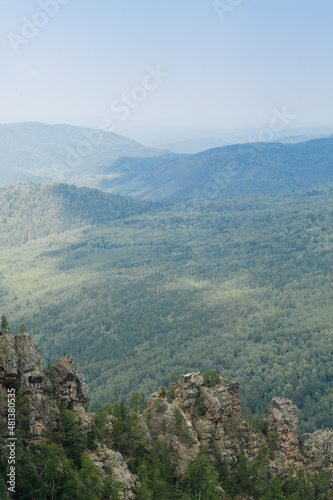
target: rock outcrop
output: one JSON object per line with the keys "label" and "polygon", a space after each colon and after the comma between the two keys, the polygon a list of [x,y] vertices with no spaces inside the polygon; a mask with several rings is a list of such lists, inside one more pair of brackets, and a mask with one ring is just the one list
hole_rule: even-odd
{"label": "rock outcrop", "polygon": [[194,459],[201,445],[208,445],[212,457],[219,456],[226,460],[231,468],[235,467],[240,450],[244,450],[246,458],[251,461],[258,458],[263,446],[270,450],[269,468],[272,474],[278,476],[294,475],[301,469],[308,473],[326,468],[333,471],[333,430],[322,430],[298,437],[299,413],[297,408],[290,400],[280,397],[274,397],[267,414],[266,425],[263,432],[255,432],[243,416],[240,406],[238,384],[221,378],[213,388],[205,386],[203,377],[198,373],[191,373],[181,377],[172,386],[172,402],[162,391],[151,395],[146,412],[150,433],[171,448],[178,475],[182,477],[189,462]]}
{"label": "rock outcrop", "polygon": [[[242,452],[248,460],[257,460],[264,449],[269,450],[268,467],[272,475],[283,477],[294,475],[301,469],[307,474],[323,470],[333,471],[333,430],[326,429],[299,437],[298,432],[299,417],[297,408],[290,400],[280,397],[273,398],[262,428],[256,430],[244,417],[240,405],[238,384],[219,377],[214,384],[206,384],[203,376],[198,372],[184,375],[171,385],[167,392],[162,388],[151,396],[140,421],[147,434],[148,448],[153,439],[159,439],[171,452],[179,481],[183,478],[189,463],[195,459],[202,445],[206,446],[214,460],[223,460],[229,465],[231,472],[236,465]],[[16,383],[27,402],[31,439],[37,441],[46,436],[50,425],[55,430],[59,424],[61,406],[66,403],[72,408],[82,431],[88,433],[92,427],[93,414],[87,412],[88,390],[83,375],[78,372],[72,356],[65,356],[47,370],[44,369],[38,349],[29,335],[25,333],[15,336],[3,329],[0,333],[0,387],[1,391],[0,424],[5,427],[7,415],[7,388]],[[138,485],[138,477],[132,474],[124,457],[108,447],[108,442],[97,442],[97,450],[88,452],[102,474],[111,467],[113,479],[124,484],[123,499],[136,499],[135,489]],[[112,432],[112,416],[106,424]],[[0,446],[5,444],[3,437]]]}
{"label": "rock outcrop", "polygon": [[77,372],[74,361],[72,356],[65,356],[48,370],[48,375],[55,389],[55,397],[59,406],[65,403],[71,403],[75,406],[81,406],[85,408],[87,405],[89,400],[88,395],[88,388],[85,382],[83,374]]}
{"label": "rock outcrop", "polygon": [[0,334],[0,384],[2,396],[1,413],[3,422],[5,415],[7,388],[14,381],[18,381],[22,391],[29,399],[30,432],[33,437],[40,437],[46,432],[46,423],[50,414],[50,407],[48,393],[48,389],[52,387],[50,382],[45,376],[41,358],[36,346],[31,338],[28,334],[24,333],[14,336],[4,329]]}
{"label": "rock outcrop", "polygon": [[[65,356],[48,370],[44,369],[41,357],[35,344],[30,336],[26,332],[15,336],[3,329],[0,333],[0,387],[1,393],[0,420],[1,428],[6,428],[7,410],[7,388],[16,381],[19,385],[21,394],[25,396],[28,407],[31,441],[37,441],[46,436],[49,428],[57,429],[59,422],[60,408],[66,402],[73,410],[76,418],[80,419],[82,432],[88,432],[91,428],[93,414],[87,413],[86,408],[88,401],[88,388],[82,374],[78,372],[71,356]],[[130,473],[126,462],[120,454],[109,449],[103,444],[99,444],[96,451],[91,453],[91,457],[97,466],[101,468],[101,473],[104,474],[103,465],[111,467],[113,477],[124,484],[123,499],[129,499],[136,498],[132,490],[138,482],[138,477]],[[0,448],[6,444],[4,438],[0,443]]]}
{"label": "rock outcrop", "polygon": [[299,448],[299,438],[298,434],[299,420],[299,412],[297,407],[288,399],[281,397],[273,397],[267,416],[269,435],[275,438],[277,444],[276,449],[276,457],[272,465],[275,473],[280,474],[285,468],[286,463],[292,468],[299,469],[303,463]]}
{"label": "rock outcrop", "polygon": [[[201,445],[208,445],[210,451],[213,456],[220,455],[221,459],[225,459],[232,465],[237,464],[237,455],[241,446],[245,447],[248,459],[253,459],[258,455],[263,438],[251,430],[250,426],[244,419],[241,414],[238,390],[238,384],[221,378],[219,384],[213,387],[206,387],[202,376],[198,373],[191,373],[181,377],[178,381],[171,386],[173,393],[173,401],[169,403],[167,397],[162,398],[159,393],[153,394],[150,399],[147,411],[149,416],[148,421],[150,432],[162,442],[166,444],[171,448],[176,465],[178,475],[182,477],[190,461],[194,460],[199,450]],[[251,442],[251,446],[246,445]]]}
{"label": "rock outcrop", "polygon": [[333,468],[333,430],[326,429],[317,431],[311,434],[304,434],[300,439],[300,445],[305,466],[309,470],[317,470],[324,466]]}

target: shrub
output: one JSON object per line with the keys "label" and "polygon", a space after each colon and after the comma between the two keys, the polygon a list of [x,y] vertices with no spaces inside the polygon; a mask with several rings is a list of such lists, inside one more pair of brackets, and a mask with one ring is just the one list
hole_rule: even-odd
{"label": "shrub", "polygon": [[167,392],[167,399],[168,403],[172,403],[173,399],[174,401],[176,386],[175,384],[172,384],[168,387]]}
{"label": "shrub", "polygon": [[204,384],[208,387],[213,387],[219,384],[220,380],[220,376],[217,373],[215,369],[208,369],[203,375],[204,380]]}
{"label": "shrub", "polygon": [[204,416],[206,412],[206,408],[202,397],[199,397],[196,402],[195,411],[195,416],[197,417]]}

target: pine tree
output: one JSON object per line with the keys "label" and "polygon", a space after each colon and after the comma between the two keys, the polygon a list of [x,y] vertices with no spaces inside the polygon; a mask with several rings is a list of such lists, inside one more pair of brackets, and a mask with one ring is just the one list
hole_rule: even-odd
{"label": "pine tree", "polygon": [[185,488],[185,492],[189,494],[192,499],[204,498],[211,500],[217,500],[221,499],[221,490],[219,486],[218,474],[215,470],[209,455],[208,447],[201,447],[201,448],[195,460],[189,464],[186,475],[184,484]]}
{"label": "pine tree", "polygon": [[19,334],[26,333],[27,328],[26,327],[24,323],[22,323],[21,325],[20,323],[19,330]]}
{"label": "pine tree", "polygon": [[267,492],[263,498],[265,500],[286,500],[286,498],[282,490],[282,486],[278,478],[274,477],[273,477],[270,482],[268,491]]}
{"label": "pine tree", "polygon": [[4,314],[1,319],[1,324],[0,328],[1,330],[8,329],[8,321],[6,316]]}

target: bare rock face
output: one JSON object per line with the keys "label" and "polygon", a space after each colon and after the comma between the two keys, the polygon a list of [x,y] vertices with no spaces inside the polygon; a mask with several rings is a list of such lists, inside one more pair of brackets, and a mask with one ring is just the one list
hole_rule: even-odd
{"label": "bare rock face", "polygon": [[45,390],[49,382],[45,379],[45,375],[40,355],[36,346],[29,335],[25,333],[15,336],[7,331],[2,331],[0,337],[0,381],[1,391],[3,395],[1,413],[3,417],[5,412],[7,388],[9,384],[15,380],[19,381],[21,389],[28,398],[29,402],[30,429],[33,436],[37,437],[42,436],[45,430],[45,425],[50,412],[48,397]]}
{"label": "bare rock face", "polygon": [[279,451],[284,454],[287,461],[297,462],[300,459],[299,454],[298,430],[299,422],[299,409],[289,400],[282,397],[274,397],[272,400],[267,417],[269,424],[269,431],[277,433],[277,438],[279,442]]}
{"label": "bare rock face", "polygon": [[299,469],[310,472],[324,467],[333,470],[333,431],[327,430],[304,435],[298,438],[299,412],[297,408],[290,400],[280,397],[273,398],[267,417],[267,432],[254,432],[241,413],[237,383],[221,378],[215,387],[205,386],[203,377],[198,373],[189,373],[179,378],[177,382],[172,384],[173,400],[169,403],[163,392],[153,394],[149,400],[146,417],[150,434],[164,443],[171,449],[178,476],[183,476],[190,461],[194,460],[201,445],[207,445],[213,458],[217,451],[221,458],[226,460],[231,468],[237,466],[237,457],[242,447],[248,460],[258,459],[263,446],[270,451],[269,467],[272,474],[283,477],[296,474]]}
{"label": "bare rock face", "polygon": [[309,469],[319,469],[322,465],[329,464],[333,467],[333,430],[327,429],[317,431],[311,434],[305,434],[300,438],[300,443],[305,465]]}
{"label": "bare rock face", "polygon": [[179,379],[175,385],[175,399],[177,403],[183,410],[185,412],[192,416],[194,415],[195,410],[198,399],[200,395],[200,389],[204,384],[203,377],[198,373],[190,373],[183,376]]}
{"label": "bare rock face", "polygon": [[106,445],[102,445],[101,449],[97,452],[92,454],[91,457],[96,465],[101,469],[111,467],[113,479],[116,482],[120,482],[124,485],[125,491],[119,492],[120,499],[133,500],[138,497],[133,492],[139,482],[138,476],[131,474],[128,468],[128,466],[125,460],[120,453],[109,449]]}
{"label": "bare rock face", "polygon": [[[77,372],[72,356],[67,356],[61,359],[56,365],[52,367],[48,375],[44,369],[37,347],[30,336],[26,332],[15,336],[5,330],[0,333],[0,382],[4,396],[2,405],[6,405],[6,392],[8,384],[14,380],[18,380],[21,392],[28,397],[29,405],[30,429],[33,437],[39,438],[45,435],[47,423],[51,421],[56,421],[59,413],[59,407],[65,402],[72,403],[77,410],[84,409],[88,401],[88,390],[83,375]],[[55,396],[57,405],[50,404]]]}
{"label": "bare rock face", "polygon": [[[227,460],[231,470],[236,466],[240,450],[244,450],[247,460],[258,459],[263,449],[270,450],[269,465],[272,474],[283,477],[296,474],[300,469],[309,474],[321,470],[333,471],[333,430],[326,429],[298,437],[299,416],[297,407],[288,399],[280,397],[273,398],[267,416],[267,429],[255,432],[242,415],[239,398],[238,384],[220,377],[212,388],[205,385],[203,376],[197,372],[184,375],[168,389],[168,398],[162,388],[151,396],[142,418],[142,426],[147,432],[147,443],[157,438],[170,449],[179,480],[183,478],[189,463],[195,459],[202,445],[206,445],[212,457]],[[0,427],[5,427],[7,415],[6,400],[7,388],[16,381],[28,405],[32,440],[38,440],[46,435],[49,422],[56,429],[59,422],[60,406],[68,402],[73,410],[82,432],[88,432],[91,428],[94,415],[86,412],[88,389],[83,376],[77,370],[72,356],[65,356],[47,371],[43,367],[37,348],[29,335],[25,333],[15,336],[3,329],[0,333],[0,388],[1,392]],[[105,443],[100,442],[90,456],[103,474],[111,467],[114,480],[123,483],[122,499],[137,499],[134,492],[139,478],[131,473],[124,458],[119,453],[109,449]],[[112,417],[107,425],[112,429]],[[0,438],[0,450],[3,443]]]}
{"label": "bare rock face", "polygon": [[72,356],[65,356],[49,369],[48,375],[55,389],[55,395],[58,405],[60,406],[65,403],[73,403],[74,406],[81,406],[86,407],[88,403],[88,388],[85,382],[83,374],[79,373],[76,368]]}
{"label": "bare rock face", "polygon": [[6,330],[2,330],[0,333],[0,378],[1,384],[5,384],[7,380],[12,377],[16,379],[19,372],[19,365],[18,358],[15,346],[15,338]]}
{"label": "bare rock face", "polygon": [[29,384],[41,379],[43,374],[43,370],[41,358],[36,346],[29,335],[25,333],[14,336],[6,330],[2,330],[0,333],[0,380],[2,384],[6,385],[6,382],[20,378],[21,381],[28,390]]}
{"label": "bare rock face", "polygon": [[173,460],[176,465],[177,476],[181,477],[185,474],[188,464],[195,459],[200,447],[198,437],[193,427],[191,420],[185,412],[178,406],[176,402],[168,402],[166,398],[160,398],[158,393],[152,395],[149,401],[145,416],[147,420],[149,433],[154,438],[159,440],[170,449]]}
{"label": "bare rock face", "polygon": [[30,336],[26,333],[22,333],[22,334],[14,336],[15,344],[15,349],[19,360],[19,364],[20,374],[30,373],[34,371],[43,372],[43,367],[41,357],[38,351],[37,347]]}

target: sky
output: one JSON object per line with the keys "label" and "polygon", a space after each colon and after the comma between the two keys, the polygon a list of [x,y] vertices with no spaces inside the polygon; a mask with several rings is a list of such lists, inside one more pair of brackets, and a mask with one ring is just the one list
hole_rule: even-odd
{"label": "sky", "polygon": [[285,113],[294,126],[333,126],[333,105],[332,92],[333,0],[170,0],[164,2],[154,0],[0,0],[0,59],[2,71],[0,82],[0,122],[37,121],[99,127],[121,132],[136,127],[149,130],[160,127],[199,128],[203,131],[216,127],[241,127],[256,126],[269,127],[276,112]]}

